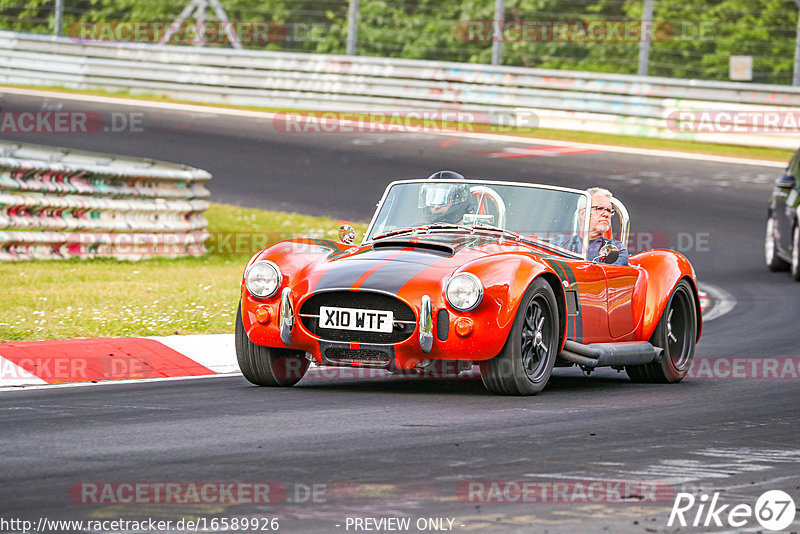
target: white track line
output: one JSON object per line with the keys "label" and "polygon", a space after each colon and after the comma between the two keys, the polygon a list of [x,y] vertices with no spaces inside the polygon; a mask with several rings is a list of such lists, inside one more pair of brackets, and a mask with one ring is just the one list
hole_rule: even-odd
{"label": "white track line", "polygon": [[703,315],[703,322],[707,322],[718,318],[730,312],[735,306],[737,302],[733,295],[720,287],[705,283],[701,283],[699,289],[706,292],[712,300],[712,306],[708,313]]}
{"label": "white track line", "polygon": [[242,376],[240,372],[236,371],[231,373],[207,375],[178,377],[164,377],[144,379],[114,380],[91,382],[62,383],[58,384],[5,386],[0,387],[0,392],[43,390],[96,386],[110,386],[115,385],[138,384],[153,382],[162,382],[184,380],[194,380],[238,376]]}

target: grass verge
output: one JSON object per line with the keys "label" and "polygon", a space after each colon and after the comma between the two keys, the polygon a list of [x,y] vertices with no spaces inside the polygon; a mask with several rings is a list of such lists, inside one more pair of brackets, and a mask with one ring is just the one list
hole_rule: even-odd
{"label": "grass verge", "polygon": [[[135,262],[109,259],[36,261],[0,264],[0,277],[3,281],[3,290],[0,294],[0,341],[22,341],[92,337],[142,336],[185,334],[233,333],[241,277],[244,267],[251,255],[263,245],[285,238],[304,236],[336,238],[340,222],[332,219],[212,204],[206,213],[209,223],[211,253],[201,258],[154,259]],[[362,236],[367,225],[355,224],[358,234]]]}
{"label": "grass verge", "polygon": [[[451,128],[466,131],[476,131],[560,141],[568,141],[648,149],[662,150],[783,162],[788,162],[794,151],[785,149],[704,143],[686,140],[671,140],[621,135],[615,135],[576,131],[503,127],[494,127],[487,125],[464,125],[452,124]],[[316,111],[276,108],[201,103],[192,101],[171,99],[162,95],[152,94],[132,94],[126,91],[77,90],[46,86],[9,86],[24,89],[53,91],[74,94],[82,94],[133,99],[146,101],[169,102],[217,108],[222,107],[268,112],[321,113]]]}

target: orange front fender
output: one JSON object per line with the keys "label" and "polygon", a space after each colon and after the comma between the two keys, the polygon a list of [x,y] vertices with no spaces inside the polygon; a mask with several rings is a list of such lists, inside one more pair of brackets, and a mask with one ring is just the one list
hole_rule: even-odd
{"label": "orange front fender", "polygon": [[535,278],[543,276],[551,286],[555,294],[559,309],[560,335],[560,344],[563,343],[566,327],[566,320],[564,291],[557,274],[550,265],[539,259],[538,257],[514,253],[510,253],[474,260],[456,272],[471,272],[480,278],[485,288],[484,300],[491,299],[497,303],[496,316],[493,320],[503,333],[502,341],[505,342],[526,291]]}

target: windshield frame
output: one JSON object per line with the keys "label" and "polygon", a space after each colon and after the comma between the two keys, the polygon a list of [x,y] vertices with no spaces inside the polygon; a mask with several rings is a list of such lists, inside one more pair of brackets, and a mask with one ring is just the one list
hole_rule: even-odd
{"label": "windshield frame", "polygon": [[[435,180],[436,183],[467,183],[471,185],[493,185],[519,187],[552,191],[561,191],[583,196],[586,200],[586,205],[591,206],[592,199],[590,194],[585,190],[556,186],[507,181],[485,180],[473,180]],[[407,179],[394,181],[388,184],[377,206],[362,240],[361,246],[374,242],[375,238],[367,239],[371,234],[379,214],[385,203],[391,189],[398,185],[419,183],[421,184],[435,182],[428,179]],[[584,223],[582,252],[578,253],[553,245],[546,241],[534,241],[544,245],[548,248],[555,250],[566,255],[586,260],[587,256],[588,240],[590,222],[589,217],[585,217]],[[420,224],[416,228],[423,229],[432,225]],[[481,225],[474,225],[474,231],[481,231]],[[411,235],[420,235],[414,231]],[[534,242],[531,238],[530,242]]]}

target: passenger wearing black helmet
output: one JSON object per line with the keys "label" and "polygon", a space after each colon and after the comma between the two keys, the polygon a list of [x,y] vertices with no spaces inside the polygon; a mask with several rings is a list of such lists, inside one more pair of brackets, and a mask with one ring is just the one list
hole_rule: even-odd
{"label": "passenger wearing black helmet", "polygon": [[[455,183],[449,181],[425,184],[420,188],[418,207],[422,209],[426,221],[430,223],[445,223],[460,224],[465,213],[469,213],[471,209],[471,201],[470,188],[467,183]],[[447,180],[465,180],[464,176],[454,171],[444,170],[433,173],[427,179],[432,181]]]}

